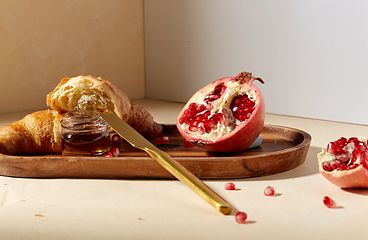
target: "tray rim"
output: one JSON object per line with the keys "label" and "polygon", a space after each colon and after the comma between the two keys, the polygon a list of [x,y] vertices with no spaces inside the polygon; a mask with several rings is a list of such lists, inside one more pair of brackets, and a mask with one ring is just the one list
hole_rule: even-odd
{"label": "tray rim", "polygon": [[[142,161],[137,164],[148,165],[156,170],[161,171],[159,164],[153,159],[147,156],[130,156],[108,157],[65,156],[53,154],[43,155],[35,155],[17,156],[0,154],[0,176],[27,178],[52,178],[111,179],[173,179],[175,178],[162,167],[163,171],[153,176],[140,175],[134,175],[136,171],[142,171],[142,169],[134,169],[134,174],[125,172],[123,176],[114,169],[114,166],[122,167],[128,165],[131,160]],[[256,177],[260,174],[270,175],[294,169],[304,163],[312,139],[310,134],[302,130],[290,127],[264,124],[268,129],[278,131],[290,131],[294,134],[301,135],[303,138],[301,142],[291,147],[284,149],[271,152],[259,153],[240,155],[232,155],[228,154],[211,156],[212,155],[194,156],[173,156],[173,158],[185,167],[188,166],[193,174],[202,174],[201,179],[220,179],[241,178]],[[210,160],[217,163],[223,167],[223,165],[231,164],[245,168],[244,173],[232,176],[220,177],[213,176],[214,173],[200,173],[196,172],[196,166],[193,166],[194,162],[200,165]],[[270,156],[276,158],[276,160],[284,164],[285,169],[279,170],[274,170],[272,165],[269,170],[265,170],[265,172],[248,169],[248,165],[252,165],[260,163],[260,165],[265,164]],[[86,163],[97,162],[93,168],[91,173],[84,170],[78,171],[70,168]],[[103,165],[111,172],[104,175],[95,170],[95,167]],[[33,169],[22,172],[26,166],[21,164],[29,164],[34,161],[37,166]],[[56,167],[60,167],[61,171],[66,169],[66,174],[61,174],[57,171]],[[247,170],[254,172],[255,176],[248,176]],[[300,159],[294,159],[298,161],[291,160],[297,154]],[[47,166],[48,161],[55,165],[53,166]],[[152,168],[144,171],[152,172]],[[51,175],[47,172],[51,168]],[[290,141],[290,138],[285,138],[286,141]],[[7,167],[5,162],[10,162]],[[283,138],[274,138],[278,140]],[[256,161],[257,157],[260,161]],[[80,171],[82,174],[78,175]]]}
{"label": "tray rim", "polygon": [[[96,159],[101,160],[100,157],[92,156],[64,156],[57,154],[23,155],[8,155],[0,153],[0,162],[2,157],[11,158],[21,158],[25,159],[30,158],[41,157],[39,158],[46,157],[52,159],[60,159],[58,158],[68,159],[72,158],[73,160],[78,159],[92,159],[90,160]],[[267,127],[280,128],[287,129],[291,131],[299,133],[303,136],[303,141],[291,148],[281,149],[283,150],[274,151],[273,153],[281,153],[293,151],[294,148],[301,148],[306,146],[310,144],[312,139],[310,134],[302,130],[295,128],[277,125],[266,124],[263,126]],[[194,157],[203,158],[207,158],[205,157],[214,158],[220,158],[224,157],[229,158],[238,158],[241,156],[235,156],[225,152],[223,156],[219,155],[215,156],[196,156],[192,157],[184,156],[174,156],[173,158],[177,159],[188,158],[196,158]],[[112,157],[113,159],[132,158],[138,158],[155,160],[147,156],[120,156],[118,157]],[[243,157],[252,158],[256,158],[264,155],[268,155],[270,153],[263,153],[265,154],[245,155]],[[171,124],[166,124],[169,125]]]}

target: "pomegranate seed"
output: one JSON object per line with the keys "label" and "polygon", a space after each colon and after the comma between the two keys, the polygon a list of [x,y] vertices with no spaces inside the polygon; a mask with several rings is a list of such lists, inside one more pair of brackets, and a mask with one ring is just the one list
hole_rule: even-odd
{"label": "pomegranate seed", "polygon": [[335,146],[336,145],[335,142],[330,142],[327,147],[327,152],[332,153],[330,154],[334,154]]}
{"label": "pomegranate seed", "polygon": [[323,201],[324,205],[328,207],[329,208],[335,208],[336,206],[336,202],[329,197],[327,196],[326,195],[323,199]]}
{"label": "pomegranate seed", "polygon": [[164,137],[160,137],[158,140],[159,145],[164,145],[168,144],[169,140],[170,139],[166,136],[162,136]]}
{"label": "pomegranate seed", "polygon": [[239,115],[238,118],[238,120],[243,121],[244,121],[248,118],[247,117],[246,115]]}
{"label": "pomegranate seed", "polygon": [[191,111],[190,109],[189,116],[191,117],[195,117],[197,113],[196,109],[192,109]]}
{"label": "pomegranate seed", "polygon": [[323,162],[322,165],[322,167],[325,171],[330,172],[334,170],[328,162]]}
{"label": "pomegranate seed", "polygon": [[111,152],[112,156],[117,157],[119,156],[120,152],[120,151],[117,147],[113,147],[110,152]]}
{"label": "pomegranate seed", "polygon": [[208,120],[204,122],[204,127],[207,129],[212,129],[216,126],[215,125],[212,121]]}
{"label": "pomegranate seed", "polygon": [[265,187],[264,194],[266,196],[271,196],[275,194],[275,189],[273,187],[269,186],[266,188]]}
{"label": "pomegranate seed", "polygon": [[113,157],[112,153],[110,152],[106,153],[102,156],[105,157]]}
{"label": "pomegranate seed", "polygon": [[350,159],[348,154],[346,153],[344,153],[335,157],[337,158],[335,159],[340,160],[338,161],[345,163],[343,162],[348,162]]}
{"label": "pomegranate seed", "polygon": [[114,134],[112,137],[112,142],[115,143],[119,143],[123,140],[122,139],[119,134]]}
{"label": "pomegranate seed", "polygon": [[198,106],[197,105],[197,104],[193,102],[194,103],[191,103],[188,107],[189,110],[196,110]]}
{"label": "pomegranate seed", "polygon": [[226,183],[224,187],[225,190],[235,190],[236,188],[235,189],[235,184],[231,182],[227,183]]}
{"label": "pomegranate seed", "polygon": [[[341,137],[338,141],[341,143],[345,144],[349,141],[344,137]],[[356,139],[357,139],[357,138],[356,137]]]}
{"label": "pomegranate seed", "polygon": [[198,106],[197,110],[198,112],[202,112],[206,110],[206,106],[202,104]]}
{"label": "pomegranate seed", "polygon": [[220,98],[220,95],[209,95],[207,99],[209,101],[214,101]]}
{"label": "pomegranate seed", "polygon": [[184,141],[184,145],[185,147],[189,147],[194,146],[190,143],[191,142],[185,139]]}
{"label": "pomegranate seed", "polygon": [[247,218],[247,214],[244,212],[238,212],[235,217],[236,222],[240,224],[241,224],[245,223]]}
{"label": "pomegranate seed", "polygon": [[204,127],[202,126],[204,125],[200,126],[198,129],[198,131],[200,134],[204,134],[206,131]]}
{"label": "pomegranate seed", "polygon": [[330,164],[331,168],[334,170],[339,169],[339,165],[338,164],[336,161],[332,161]]}
{"label": "pomegranate seed", "polygon": [[180,124],[184,124],[186,122],[186,118],[184,116],[180,118],[179,121]]}
{"label": "pomegranate seed", "polygon": [[217,85],[214,89],[214,94],[217,94],[221,93],[223,85]]}

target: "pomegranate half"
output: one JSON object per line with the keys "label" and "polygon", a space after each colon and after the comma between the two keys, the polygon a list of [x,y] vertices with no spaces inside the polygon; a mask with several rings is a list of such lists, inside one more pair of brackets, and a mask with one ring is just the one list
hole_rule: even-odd
{"label": "pomegranate half", "polygon": [[264,126],[265,110],[265,106],[264,99],[259,89],[253,83],[254,79],[264,83],[263,79],[253,77],[251,72],[243,72],[233,77],[227,77],[216,80],[198,91],[192,96],[179,114],[177,118],[176,124],[179,131],[185,139],[196,145],[209,151],[218,152],[238,152],[247,149],[257,138],[260,134]]}
{"label": "pomegranate half", "polygon": [[342,188],[368,188],[368,150],[367,143],[368,137],[352,137],[348,139],[342,136],[341,138],[328,144],[327,149],[323,149],[322,152],[317,155],[318,159],[320,173],[328,180],[332,183]]}

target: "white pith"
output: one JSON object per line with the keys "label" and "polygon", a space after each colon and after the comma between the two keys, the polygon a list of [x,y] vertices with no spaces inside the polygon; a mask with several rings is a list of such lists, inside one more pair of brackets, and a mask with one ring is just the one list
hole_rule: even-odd
{"label": "white pith", "polygon": [[[201,134],[197,132],[191,132],[191,135],[197,136],[203,139],[211,140],[215,140],[233,131],[237,125],[243,123],[248,120],[242,121],[237,120],[232,114],[230,107],[233,98],[239,95],[247,94],[250,100],[252,100],[257,106],[258,100],[254,90],[247,88],[235,81],[230,81],[223,84],[227,87],[227,88],[221,97],[213,102],[210,110],[211,114],[210,114],[209,118],[213,115],[217,113],[224,113],[226,122],[224,123],[226,124],[218,123],[210,133],[205,133]],[[206,92],[201,91],[200,94],[196,94],[189,104],[193,102],[197,103],[198,105],[202,104],[206,106],[205,97],[209,95],[214,92],[214,86],[211,92],[204,93]],[[186,129],[190,126],[185,123],[181,125]],[[220,85],[223,83],[218,83],[215,85]]]}

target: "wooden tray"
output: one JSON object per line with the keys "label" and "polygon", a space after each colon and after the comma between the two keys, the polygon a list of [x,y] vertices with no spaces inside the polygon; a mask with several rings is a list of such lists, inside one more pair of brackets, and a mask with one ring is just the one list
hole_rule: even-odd
{"label": "wooden tray", "polygon": [[[191,172],[201,179],[223,179],[256,177],[274,174],[293,169],[301,165],[305,160],[312,137],[308,133],[292,128],[269,125],[265,125],[262,132],[263,142],[259,147],[238,153],[226,154],[210,153],[194,146],[184,147],[184,139],[178,131],[175,125],[164,125],[163,135],[170,137],[169,144],[158,146],[158,138],[150,140],[151,142],[169,154]],[[119,157],[66,157],[58,155],[18,156],[0,155],[0,175],[12,177],[47,178],[101,178],[138,179],[175,179],[172,175],[144,152],[134,148],[125,141],[118,146],[122,151]]]}

